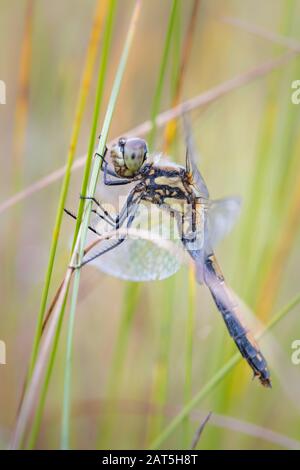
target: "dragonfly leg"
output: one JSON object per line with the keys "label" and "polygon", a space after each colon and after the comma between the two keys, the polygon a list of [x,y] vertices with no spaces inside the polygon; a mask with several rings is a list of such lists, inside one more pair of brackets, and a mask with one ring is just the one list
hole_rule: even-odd
{"label": "dragonfly leg", "polygon": [[[106,146],[103,156],[97,152],[96,151],[95,156],[97,156],[102,159],[101,169],[104,173],[104,184],[109,186],[113,186],[129,184],[133,180],[124,179],[120,179],[119,175],[116,174],[113,170],[108,167],[108,163],[105,159],[106,154],[108,150]],[[116,180],[111,180],[107,178],[107,174],[114,177],[118,179]]]}
{"label": "dragonfly leg", "polygon": [[100,153],[96,152],[95,155],[96,156],[98,156],[102,161],[101,168],[103,164],[103,163],[107,161],[105,161],[105,156],[106,156],[108,149],[106,145],[105,147],[104,153],[102,156]]}
{"label": "dragonfly leg", "polygon": [[[121,227],[121,226],[129,215],[130,211],[137,203],[134,198],[135,194],[140,194],[140,189],[136,186],[131,192],[128,197],[123,207],[115,219],[108,213],[94,197],[85,196],[81,196],[81,198],[91,200],[99,207],[102,209],[105,215],[104,216],[97,211],[93,209],[92,210],[96,215],[110,225],[116,230]],[[73,219],[77,220],[77,216],[68,209],[64,208],[65,213],[72,217]],[[102,236],[94,227],[90,226],[88,228],[97,235]]]}
{"label": "dragonfly leg", "polygon": [[121,238],[111,245],[105,249],[98,252],[92,256],[85,260],[80,263],[76,268],[81,268],[85,265],[89,263],[99,257],[110,251],[120,245],[126,238],[126,236],[122,236]]}
{"label": "dragonfly leg", "polygon": [[189,148],[187,145],[186,150],[186,171],[189,175],[191,172],[190,158],[189,153]]}
{"label": "dragonfly leg", "polygon": [[192,204],[192,232],[194,235],[193,241],[195,241],[196,235],[196,213],[197,215],[196,208],[196,203],[195,199],[193,199]]}
{"label": "dragonfly leg", "polygon": [[188,208],[191,213],[185,214],[183,212],[183,227],[184,225],[185,219],[190,220],[191,230],[183,236],[182,241],[184,244],[187,243],[192,243],[196,241],[197,237],[197,221],[196,216],[197,218],[196,200],[192,198],[192,202],[188,202]]}
{"label": "dragonfly leg", "polygon": [[[136,214],[138,206],[143,194],[142,187],[136,186],[131,192],[128,197],[126,202],[119,215],[117,216],[116,221],[115,229],[118,230],[125,222],[127,219],[126,227],[129,228],[132,224]],[[121,235],[121,237],[109,246],[99,251],[90,257],[83,261],[77,266],[73,266],[73,268],[80,268],[97,258],[110,251],[120,245],[126,239],[126,235]],[[109,239],[109,235],[107,238]]]}
{"label": "dragonfly leg", "polygon": [[82,199],[92,200],[102,211],[104,215],[104,216],[96,210],[93,209],[92,212],[96,214],[99,218],[103,220],[116,229],[118,229],[123,220],[127,217],[127,213],[128,205],[130,201],[130,195],[128,198],[125,204],[119,214],[117,214],[115,218],[99,203],[96,198],[87,196],[80,196],[81,200]]}
{"label": "dragonfly leg", "polygon": [[[102,169],[104,172],[104,184],[108,186],[116,186],[125,185],[131,183],[132,183],[132,179],[122,179],[112,170],[108,167],[108,163],[105,160],[103,161],[104,171],[102,166],[101,170]],[[116,178],[116,180],[108,179],[107,176],[108,175],[112,176]]]}
{"label": "dragonfly leg", "polygon": [[96,198],[90,196],[86,196],[80,195],[80,199],[86,200],[90,200],[96,204],[98,208],[102,211],[105,217],[104,217],[97,211],[93,210],[99,217],[106,221],[109,221],[107,220],[108,218],[111,222],[111,224],[115,224],[116,222],[114,218],[112,216],[101,204]]}
{"label": "dragonfly leg", "polygon": [[104,216],[95,209],[92,209],[91,212],[95,214],[97,217],[105,222],[113,228],[116,228],[116,222],[111,220],[111,219],[105,216]]}
{"label": "dragonfly leg", "polygon": [[[82,261],[80,265],[75,267],[81,268],[85,265],[89,263],[97,258],[114,249],[126,240],[126,235],[121,235],[121,236],[117,241],[106,248],[99,251],[92,256],[87,259],[83,261]],[[135,202],[135,209],[128,218],[126,226],[126,228],[130,228],[133,222],[137,208],[137,204]]]}
{"label": "dragonfly leg", "polygon": [[164,203],[160,204],[161,210],[162,209],[169,213],[171,217],[175,219],[176,221],[177,226],[179,235],[182,242],[184,243],[183,227],[184,225],[184,215],[182,211],[174,208],[171,208],[168,204]]}
{"label": "dragonfly leg", "polygon": [[[196,223],[196,209],[192,207],[192,211],[191,216],[188,215],[183,212],[181,215],[181,240],[183,244],[187,247],[189,243],[190,244],[195,242],[197,238]],[[192,228],[191,232],[190,230],[185,232],[184,229],[186,220],[192,221],[191,222]]]}
{"label": "dragonfly leg", "polygon": [[[68,209],[64,208],[64,212],[73,218],[73,219],[77,220],[77,216],[70,211]],[[91,231],[96,234],[100,236],[101,236],[103,235],[99,233],[96,229],[89,225],[88,228]]]}

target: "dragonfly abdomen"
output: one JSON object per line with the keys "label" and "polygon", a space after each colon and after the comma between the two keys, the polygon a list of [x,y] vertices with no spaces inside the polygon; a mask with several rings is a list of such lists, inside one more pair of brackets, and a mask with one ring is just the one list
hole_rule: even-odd
{"label": "dragonfly abdomen", "polygon": [[216,297],[211,288],[209,287],[215,302],[222,315],[230,335],[235,342],[242,356],[246,359],[256,376],[258,376],[263,385],[270,386],[270,376],[265,358],[263,357],[257,344],[251,333],[242,325],[235,311],[238,307],[237,306],[233,307],[231,311],[219,302]]}
{"label": "dragonfly abdomen", "polygon": [[239,318],[239,308],[232,298],[230,291],[225,282],[222,274],[213,253],[206,258],[204,265],[204,280],[210,291],[217,307],[221,314],[226,325],[230,335],[235,342],[241,354],[247,361],[254,373],[259,379],[264,386],[271,387],[270,375],[266,361],[260,350],[258,345],[251,334]]}

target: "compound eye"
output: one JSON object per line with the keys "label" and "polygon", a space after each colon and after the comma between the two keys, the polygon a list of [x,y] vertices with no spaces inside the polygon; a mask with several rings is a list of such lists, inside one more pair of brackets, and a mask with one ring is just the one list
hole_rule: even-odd
{"label": "compound eye", "polygon": [[145,160],[147,153],[147,147],[145,141],[142,139],[137,138],[133,138],[127,140],[124,146],[124,161],[127,168],[132,171],[133,174],[137,174]]}

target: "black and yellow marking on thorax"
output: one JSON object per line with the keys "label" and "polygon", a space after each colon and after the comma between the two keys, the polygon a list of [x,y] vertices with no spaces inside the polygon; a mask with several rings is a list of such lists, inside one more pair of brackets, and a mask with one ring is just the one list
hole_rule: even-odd
{"label": "black and yellow marking on thorax", "polygon": [[171,207],[175,204],[181,203],[182,204],[188,202],[189,196],[182,182],[184,175],[184,169],[180,167],[176,168],[162,167],[153,165],[146,175],[145,174],[144,182],[146,189],[143,199],[159,205],[167,204]]}

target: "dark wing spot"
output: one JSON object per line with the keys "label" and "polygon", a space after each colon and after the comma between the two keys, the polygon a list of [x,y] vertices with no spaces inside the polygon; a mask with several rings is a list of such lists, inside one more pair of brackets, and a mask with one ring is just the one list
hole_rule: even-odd
{"label": "dark wing spot", "polygon": [[134,160],[136,156],[134,152],[133,154],[132,152],[131,159]]}

